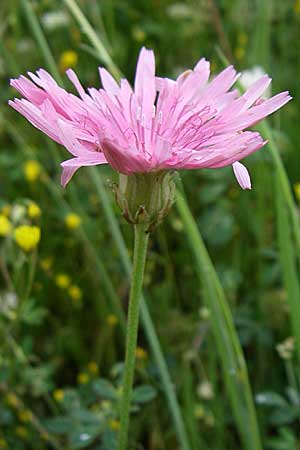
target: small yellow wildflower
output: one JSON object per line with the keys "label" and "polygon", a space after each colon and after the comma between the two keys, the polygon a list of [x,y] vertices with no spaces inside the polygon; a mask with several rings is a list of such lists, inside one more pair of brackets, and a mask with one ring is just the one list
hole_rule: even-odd
{"label": "small yellow wildflower", "polygon": [[10,215],[12,207],[10,206],[12,205],[7,204],[5,205],[1,208],[1,213],[8,217]]}
{"label": "small yellow wildflower", "polygon": [[237,47],[234,52],[235,56],[237,60],[242,60],[245,56],[245,49],[242,47]]}
{"label": "small yellow wildflower", "polygon": [[4,440],[6,439],[0,438],[0,449],[3,450],[1,449],[6,449],[7,447],[7,442]]}
{"label": "small yellow wildflower", "polygon": [[20,438],[24,438],[24,439],[28,437],[28,430],[23,426],[19,426],[15,428],[15,431],[16,435],[20,437]]}
{"label": "small yellow wildflower", "polygon": [[109,314],[106,318],[106,322],[109,326],[114,327],[116,324],[117,326],[118,320],[117,316],[113,314]]}
{"label": "small yellow wildflower", "polygon": [[71,50],[67,50],[62,53],[59,60],[59,67],[62,72],[63,72],[67,69],[73,67],[75,67],[78,61],[78,55],[75,51]]}
{"label": "small yellow wildflower", "polygon": [[25,251],[28,252],[34,249],[38,244],[40,240],[41,235],[41,231],[39,227],[35,226],[23,225],[17,227],[14,231],[14,236],[15,240],[19,246],[21,248]]}
{"label": "small yellow wildflower", "polygon": [[87,384],[90,380],[90,378],[88,374],[84,373],[79,373],[77,377],[77,380],[79,384]]}
{"label": "small yellow wildflower", "polygon": [[19,402],[17,396],[13,393],[11,392],[6,395],[5,399],[8,405],[14,408],[17,408],[19,404]]}
{"label": "small yellow wildflower", "polygon": [[171,222],[171,224],[174,230],[178,232],[181,232],[183,229],[183,225],[182,221],[178,218],[174,218]]}
{"label": "small yellow wildflower", "polygon": [[105,400],[101,402],[101,408],[105,411],[107,411],[111,409],[112,405],[112,403],[110,401],[106,400]]}
{"label": "small yellow wildflower", "polygon": [[114,431],[118,431],[120,428],[120,422],[118,420],[114,419],[110,419],[108,424],[109,424],[110,429]]}
{"label": "small yellow wildflower", "polygon": [[297,200],[300,202],[300,182],[298,182],[294,184],[294,189]]}
{"label": "small yellow wildflower", "polygon": [[56,389],[53,393],[53,398],[58,402],[62,402],[64,398],[64,391],[61,389]]}
{"label": "small yellow wildflower", "polygon": [[31,422],[32,418],[32,414],[30,410],[26,409],[19,411],[18,415],[19,419],[21,422],[26,423]]}
{"label": "small yellow wildflower", "polygon": [[205,411],[202,405],[201,404],[197,404],[194,409],[194,414],[196,418],[201,419],[205,416]]}
{"label": "small yellow wildflower", "polygon": [[71,285],[68,290],[68,292],[72,300],[77,301],[81,300],[82,296],[82,292],[80,288],[79,287],[75,285]]}
{"label": "small yellow wildflower", "polygon": [[30,202],[28,206],[28,216],[32,219],[34,219],[40,217],[41,213],[41,210],[39,206],[34,202]]}
{"label": "small yellow wildflower", "polygon": [[52,266],[53,262],[52,258],[45,258],[41,260],[40,264],[43,270],[48,271]]}
{"label": "small yellow wildflower", "polygon": [[3,214],[0,214],[0,236],[6,236],[10,234],[12,227],[11,223],[7,217]]}
{"label": "small yellow wildflower", "polygon": [[43,441],[47,441],[49,440],[49,436],[48,432],[44,431],[42,431],[40,435],[40,436]]}
{"label": "small yellow wildflower", "polygon": [[132,32],[132,36],[135,41],[140,43],[144,41],[145,41],[146,37],[146,33],[145,32],[141,27],[137,26],[133,26],[131,32]]}
{"label": "small yellow wildflower", "polygon": [[74,213],[69,213],[65,218],[65,223],[67,227],[71,230],[77,229],[81,224],[81,217]]}
{"label": "small yellow wildflower", "polygon": [[143,349],[144,348],[138,346],[136,349],[136,358],[140,360],[143,360],[147,358],[148,356],[147,351]]}
{"label": "small yellow wildflower", "polygon": [[212,73],[216,72],[216,71],[218,67],[215,61],[212,61],[211,64],[211,71]]}
{"label": "small yellow wildflower", "polygon": [[296,0],[293,7],[294,12],[296,15],[300,15],[300,0]]}
{"label": "small yellow wildflower", "polygon": [[91,361],[88,365],[88,369],[91,374],[97,375],[99,371],[99,369],[98,365],[95,361]]}
{"label": "small yellow wildflower", "polygon": [[245,33],[241,33],[238,35],[238,39],[237,39],[240,46],[245,47],[248,42],[248,35]]}
{"label": "small yellow wildflower", "polygon": [[41,171],[41,167],[38,161],[34,160],[29,160],[24,164],[23,168],[26,180],[33,183],[34,182],[39,178]]}
{"label": "small yellow wildflower", "polygon": [[214,427],[215,423],[215,419],[213,414],[211,413],[213,412],[208,412],[210,413],[207,413],[204,419],[205,425],[207,425],[209,427]]}
{"label": "small yellow wildflower", "polygon": [[65,289],[69,287],[71,282],[71,281],[70,277],[66,274],[62,273],[58,274],[57,274],[55,278],[55,282],[58,287],[62,289]]}

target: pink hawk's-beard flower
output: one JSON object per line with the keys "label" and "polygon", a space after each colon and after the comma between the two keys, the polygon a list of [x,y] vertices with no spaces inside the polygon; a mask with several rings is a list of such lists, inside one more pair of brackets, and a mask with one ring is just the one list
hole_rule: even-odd
{"label": "pink hawk's-beard flower", "polygon": [[239,161],[266,144],[258,132],[244,131],[281,107],[291,99],[288,92],[284,92],[264,101],[261,96],[272,80],[266,75],[251,85],[243,95],[231,89],[239,76],[231,65],[209,82],[209,64],[203,57],[193,69],[183,73],[175,80],[155,77],[155,60],[153,51],[142,48],[138,60],[133,90],[125,78],[118,84],[104,68],[99,69],[103,89],[90,88],[86,93],[74,72],[70,69],[65,73],[78,91],[79,97],[74,95],[59,87],[53,78],[42,68],[35,74],[28,72],[31,81],[24,76],[11,80],[11,85],[26,98],[13,100],[8,103],[27,118],[32,124],[68,150],[74,157],[63,162],[62,185],[66,185],[79,167],[109,163],[116,171],[126,175],[166,170],[208,168],[216,168],[232,165],[235,176],[243,189],[251,189],[251,183],[248,171]]}

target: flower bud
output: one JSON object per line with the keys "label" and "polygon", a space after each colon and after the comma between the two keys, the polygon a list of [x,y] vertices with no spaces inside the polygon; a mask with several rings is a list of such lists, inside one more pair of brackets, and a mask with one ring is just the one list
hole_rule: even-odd
{"label": "flower bud", "polygon": [[124,217],[129,223],[136,224],[144,223],[149,225],[148,231],[152,231],[156,226],[160,224],[167,215],[175,199],[175,193],[174,172],[170,171],[160,171],[158,172],[152,172],[138,173],[128,176],[120,174],[119,185],[114,187],[117,202],[121,209]]}

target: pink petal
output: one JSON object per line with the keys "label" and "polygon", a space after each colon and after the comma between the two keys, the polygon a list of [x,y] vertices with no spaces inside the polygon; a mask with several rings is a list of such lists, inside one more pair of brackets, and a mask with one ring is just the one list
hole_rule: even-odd
{"label": "pink petal", "polygon": [[76,89],[82,99],[85,99],[87,96],[76,74],[72,69],[69,69],[65,71],[69,79],[72,83]]}
{"label": "pink petal", "polygon": [[99,72],[101,80],[103,87],[109,94],[115,95],[119,94],[120,88],[118,84],[106,69],[102,68],[99,68]]}
{"label": "pink petal", "polygon": [[63,168],[61,179],[61,183],[64,188],[68,183],[74,174],[80,167],[87,166],[91,166],[103,164],[108,163],[103,153],[99,152],[99,153],[94,152],[96,156],[90,158],[84,157],[79,157],[70,159],[65,161],[60,164]]}
{"label": "pink petal", "polygon": [[[140,119],[143,126],[147,129],[151,126],[153,110],[153,106],[155,101],[156,94],[155,73],[155,63],[154,54],[152,50],[148,50],[143,47],[139,55],[136,72],[134,87],[134,92],[136,96],[138,105],[141,109]],[[136,117],[138,117],[138,112],[136,112]]]}
{"label": "pink petal", "polygon": [[249,173],[247,169],[244,165],[239,162],[236,162],[232,164],[232,165],[235,176],[238,182],[242,189],[251,189],[251,181]]}

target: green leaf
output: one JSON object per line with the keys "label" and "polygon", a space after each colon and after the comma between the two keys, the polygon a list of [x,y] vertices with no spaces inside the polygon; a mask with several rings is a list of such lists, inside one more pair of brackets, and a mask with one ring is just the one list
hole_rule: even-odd
{"label": "green leaf", "polygon": [[29,299],[23,304],[22,305],[20,313],[21,321],[29,325],[37,325],[41,324],[44,318],[47,314],[47,310],[45,308],[36,306],[36,302],[32,299]]}
{"label": "green leaf", "polygon": [[45,426],[50,433],[62,434],[66,434],[70,432],[73,428],[73,422],[71,418],[69,418],[62,416],[58,416],[53,418],[48,419],[45,423]]}
{"label": "green leaf", "polygon": [[138,387],[134,389],[132,397],[132,402],[139,403],[145,403],[151,401],[156,395],[156,391],[152,386],[148,385],[144,385]]}
{"label": "green leaf", "polygon": [[105,379],[100,378],[98,379],[93,381],[92,384],[92,388],[96,395],[97,395],[102,398],[112,400],[116,400],[118,397],[117,392],[113,385]]}
{"label": "green leaf", "polygon": [[280,407],[288,407],[289,405],[287,401],[281,396],[278,394],[274,392],[262,392],[258,394],[257,394],[255,398],[257,404],[269,406]]}

